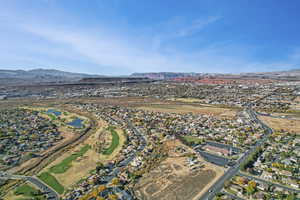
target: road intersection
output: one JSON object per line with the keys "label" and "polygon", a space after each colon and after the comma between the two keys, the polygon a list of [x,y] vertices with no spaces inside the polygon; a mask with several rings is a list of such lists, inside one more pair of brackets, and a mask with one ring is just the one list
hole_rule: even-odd
{"label": "road intersection", "polygon": [[238,173],[243,163],[245,163],[248,158],[264,144],[268,137],[273,132],[272,129],[267,126],[262,122],[258,119],[256,113],[251,109],[251,105],[249,105],[245,110],[248,114],[253,122],[258,123],[260,124],[265,131],[265,133],[263,137],[253,146],[247,151],[245,152],[241,158],[237,161],[235,165],[229,168],[222,177],[219,178],[216,183],[212,185],[209,189],[199,200],[211,200],[221,191],[224,186],[225,182],[229,180]]}

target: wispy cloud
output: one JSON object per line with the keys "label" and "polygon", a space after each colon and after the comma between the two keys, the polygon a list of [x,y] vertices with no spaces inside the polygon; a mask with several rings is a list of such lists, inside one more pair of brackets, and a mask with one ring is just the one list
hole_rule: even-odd
{"label": "wispy cloud", "polygon": [[[220,16],[213,16],[190,19],[190,20],[180,17],[176,17],[144,30],[140,27],[135,34],[130,35],[128,30],[117,31],[100,23],[95,27],[88,27],[84,24],[73,27],[69,26],[67,20],[57,21],[48,16],[34,16],[22,20],[22,16],[7,13],[2,15],[0,11],[0,18],[3,17],[11,29],[15,29],[14,33],[18,32],[18,34],[23,36],[17,39],[26,41],[29,34],[34,40],[22,43],[22,48],[15,44],[11,49],[15,48],[17,53],[10,60],[20,57],[27,62],[38,65],[45,63],[49,65],[79,67],[78,71],[83,71],[90,72],[89,64],[94,66],[93,72],[114,74],[129,73],[137,71],[141,72],[158,71],[184,71],[207,72],[225,72],[268,71],[274,69],[288,67],[293,67],[300,63],[300,51],[293,52],[289,57],[278,62],[255,60],[249,56],[249,50],[255,47],[248,47],[242,44],[234,45],[229,45],[225,42],[183,51],[174,41],[179,41],[195,35],[199,34],[211,25],[214,25],[226,19]],[[7,45],[14,39],[12,37],[8,37]],[[175,44],[171,46],[166,45],[167,42]],[[0,53],[7,51],[4,47]],[[6,40],[0,37],[0,42]],[[31,42],[37,40],[37,44]],[[4,26],[0,24],[0,29]],[[65,19],[72,18],[67,16]]]}
{"label": "wispy cloud", "polygon": [[77,52],[91,61],[103,67],[113,67],[121,69],[125,68],[129,71],[143,71],[147,70],[152,71],[158,71],[170,67],[170,69],[179,69],[187,65],[176,56],[172,59],[159,53],[150,51],[144,48],[143,45],[136,44],[135,41],[123,42],[128,40],[123,38],[114,37],[106,33],[97,33],[73,31],[60,28],[58,29],[39,26],[25,25],[23,29],[37,36],[56,43],[61,44],[73,51]]}
{"label": "wispy cloud", "polygon": [[[116,70],[116,75],[119,72],[125,72],[129,73],[137,71],[143,72],[156,71],[175,71],[220,72],[234,72],[257,71],[267,71],[273,69],[280,69],[284,67],[293,68],[296,64],[295,59],[287,59],[281,62],[264,62],[254,61],[240,55],[234,56],[225,54],[229,51],[235,51],[235,47],[226,45],[224,46],[212,46],[191,52],[184,52],[174,49],[171,53],[165,54],[147,47],[147,41],[142,44],[135,40],[118,36],[114,36],[106,30],[94,32],[71,30],[64,27],[44,27],[41,25],[36,26],[32,24],[21,26],[28,32],[64,47],[64,49],[70,49],[65,54],[72,52],[99,66],[99,72],[103,68],[110,68]],[[191,34],[193,29],[189,29]]]}
{"label": "wispy cloud", "polygon": [[176,32],[175,35],[179,37],[185,37],[193,35],[200,32],[200,31],[206,27],[210,24],[214,23],[223,18],[219,16],[212,16],[210,17],[205,18],[201,18],[191,21],[193,22],[183,27]]}
{"label": "wispy cloud", "polygon": [[222,16],[214,16],[204,17],[193,19],[185,19],[187,18],[177,16],[169,19],[158,24],[148,28],[145,32],[150,32],[150,36],[152,32],[153,34],[151,37],[152,45],[151,45],[154,50],[158,50],[164,47],[165,44],[174,40],[178,40],[194,36],[198,34],[200,35],[202,31],[209,27],[209,25],[213,25],[219,21],[222,20]]}

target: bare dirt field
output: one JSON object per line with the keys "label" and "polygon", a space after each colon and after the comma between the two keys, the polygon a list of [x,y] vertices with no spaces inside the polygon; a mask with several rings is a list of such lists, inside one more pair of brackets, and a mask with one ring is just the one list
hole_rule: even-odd
{"label": "bare dirt field", "polygon": [[199,103],[204,102],[200,99],[194,98],[172,98],[168,100],[172,101],[176,101],[190,103]]}
{"label": "bare dirt field", "polygon": [[185,153],[191,153],[191,149],[187,147],[178,141],[178,140],[166,142],[166,145],[169,150],[170,148],[169,157],[164,161],[157,167],[150,172],[144,175],[139,181],[134,189],[139,198],[143,200],[190,200],[198,199],[224,172],[222,168],[218,167],[206,162],[200,157],[198,158],[199,163],[197,164],[195,169],[191,169],[194,167],[189,166],[187,160],[188,157],[183,154],[177,153],[178,147],[186,149]]}
{"label": "bare dirt field", "polygon": [[277,118],[265,116],[259,116],[259,118],[269,126],[276,131],[282,130],[290,132],[299,133],[300,135],[300,120],[287,119]]}
{"label": "bare dirt field", "polygon": [[149,104],[149,105],[138,107],[140,109],[157,112],[166,112],[183,113],[187,113],[204,114],[217,116],[224,117],[234,117],[236,113],[236,111],[231,109],[226,108],[222,108],[210,106],[202,105],[187,105],[169,104]]}
{"label": "bare dirt field", "polygon": [[14,190],[9,191],[4,197],[6,200],[15,200],[21,198],[19,197],[14,194]]}
{"label": "bare dirt field", "polygon": [[162,164],[140,180],[137,188],[135,188],[141,199],[146,200],[171,200],[180,199],[190,200],[195,199],[201,195],[201,193],[207,189],[207,185],[215,179],[220,176],[220,172],[218,173],[214,170],[210,168],[206,167],[200,170],[196,171],[191,171],[185,164],[185,158],[170,158],[165,161]]}

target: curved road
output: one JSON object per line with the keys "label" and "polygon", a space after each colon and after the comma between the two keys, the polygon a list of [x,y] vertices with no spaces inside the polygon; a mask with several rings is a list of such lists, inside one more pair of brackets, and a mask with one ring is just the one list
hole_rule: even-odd
{"label": "curved road", "polygon": [[46,194],[47,198],[47,199],[52,200],[59,200],[59,195],[54,190],[44,183],[39,179],[36,177],[27,176],[17,175],[12,175],[4,172],[0,172],[0,179],[2,179],[9,180],[7,179],[22,180],[27,181],[36,186],[42,193]]}

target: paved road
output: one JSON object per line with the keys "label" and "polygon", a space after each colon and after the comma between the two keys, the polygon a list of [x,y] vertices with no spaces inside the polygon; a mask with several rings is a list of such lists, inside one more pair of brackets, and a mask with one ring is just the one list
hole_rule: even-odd
{"label": "paved road", "polygon": [[226,166],[230,161],[229,159],[224,157],[212,154],[205,151],[200,150],[196,150],[205,160],[214,164],[221,166]]}
{"label": "paved road", "polygon": [[33,184],[37,187],[44,193],[47,195],[47,199],[55,200],[59,200],[59,196],[54,190],[44,183],[39,179],[36,177],[28,177],[24,180],[26,180]]}
{"label": "paved road", "polygon": [[37,187],[42,193],[46,194],[47,198],[48,199],[55,200],[59,200],[59,195],[51,188],[36,177],[27,176],[17,175],[13,175],[8,173],[2,172],[0,172],[0,179],[4,179],[6,180],[10,179],[19,180],[24,180],[29,182]]}
{"label": "paved road", "polygon": [[[145,136],[128,120],[126,120],[126,122],[129,127],[134,133],[136,135],[140,137],[141,143],[140,141],[140,146],[135,150],[132,151],[128,156],[128,157],[121,162],[120,162],[118,166],[104,178],[105,180],[105,181],[109,182],[120,173],[120,170],[130,164],[132,160],[136,157],[136,153],[140,151],[143,151],[147,144],[147,140]],[[116,124],[122,125],[122,123],[110,116],[106,115],[106,117],[110,119]],[[123,195],[127,196],[127,200],[131,200],[133,198],[123,190]]]}
{"label": "paved road", "polygon": [[246,152],[244,154],[237,162],[235,165],[228,169],[222,177],[220,177],[218,181],[213,185],[210,188],[200,199],[201,200],[210,200],[214,198],[216,194],[220,192],[221,191],[223,187],[225,182],[229,180],[239,172],[240,167],[248,158],[251,154],[255,152],[258,148],[262,146],[267,139],[268,136],[272,133],[272,129],[271,129],[261,122],[257,117],[255,112],[251,109],[250,104],[246,109],[246,111],[250,117],[252,121],[253,121],[260,124],[264,129],[265,130],[265,134],[261,140],[260,140]]}
{"label": "paved road", "polygon": [[[132,160],[136,157],[136,153],[139,151],[142,151],[146,147],[147,141],[144,135],[128,120],[126,120],[126,122],[129,127],[134,133],[135,135],[140,136],[140,138],[141,142],[139,147],[131,152],[128,156],[127,154],[127,158],[122,161],[116,166],[114,168],[111,172],[101,178],[105,182],[111,182],[113,178],[115,178],[120,172],[123,167],[125,167],[130,164]],[[126,200],[131,200],[133,199],[131,195],[127,191],[123,190],[119,190],[119,192],[121,192]],[[108,115],[104,114],[106,118],[110,119],[115,125],[122,125],[123,123],[119,121]]]}
{"label": "paved road", "polygon": [[246,177],[250,179],[254,179],[254,180],[258,181],[272,185],[279,187],[292,192],[299,193],[300,193],[300,190],[289,187],[279,184],[268,181],[254,176],[252,176],[244,173],[240,173],[239,171],[238,175]]}

